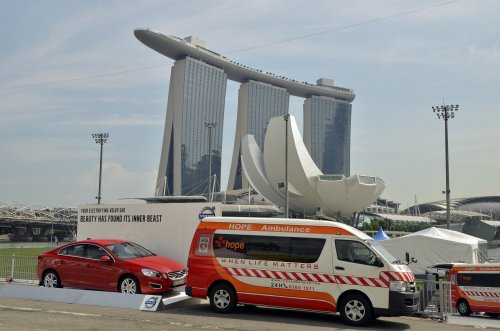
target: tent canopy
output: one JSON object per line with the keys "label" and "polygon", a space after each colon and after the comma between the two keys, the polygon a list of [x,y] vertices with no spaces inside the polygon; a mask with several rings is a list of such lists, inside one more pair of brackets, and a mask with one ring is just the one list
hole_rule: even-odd
{"label": "tent canopy", "polygon": [[378,231],[374,236],[373,239],[379,241],[383,240],[387,240],[392,239],[388,236],[387,236],[385,232],[384,232],[382,227],[380,227]]}
{"label": "tent canopy", "polygon": [[479,252],[479,246],[487,243],[485,240],[468,235],[455,231],[436,228],[432,227],[427,229],[390,240],[384,240],[379,242],[398,260],[406,264],[406,252],[409,256],[417,259],[417,263],[411,263],[408,265],[415,274],[425,274],[427,268],[432,265],[443,263],[463,262],[466,263],[480,263]]}

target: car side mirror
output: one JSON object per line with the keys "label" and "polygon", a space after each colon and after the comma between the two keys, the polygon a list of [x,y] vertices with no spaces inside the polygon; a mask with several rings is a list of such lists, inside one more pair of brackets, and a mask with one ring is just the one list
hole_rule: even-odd
{"label": "car side mirror", "polygon": [[411,260],[412,263],[417,263],[417,259],[414,257],[412,257]]}
{"label": "car side mirror", "polygon": [[102,255],[104,256],[100,256],[99,260],[103,262],[110,262],[112,261],[110,257],[107,255]]}

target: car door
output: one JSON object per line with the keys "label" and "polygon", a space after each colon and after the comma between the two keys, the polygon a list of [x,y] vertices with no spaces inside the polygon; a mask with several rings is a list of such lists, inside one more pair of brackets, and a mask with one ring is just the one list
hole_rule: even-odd
{"label": "car door", "polygon": [[[94,244],[86,244],[86,257],[82,264],[82,285],[86,288],[93,289],[108,290],[112,291],[116,290],[117,286],[119,271],[115,266],[114,260],[108,252],[101,246]],[[108,261],[102,261],[100,256],[107,256],[111,259]]]}
{"label": "car door", "polygon": [[71,245],[66,247],[59,252],[58,259],[55,263],[55,267],[61,278],[62,284],[65,286],[73,286],[80,287],[82,283],[81,273],[82,271],[82,264],[85,258],[85,244],[77,244],[75,245]]}
{"label": "car door", "polygon": [[384,265],[372,249],[365,243],[361,241],[346,239],[335,239],[333,242],[333,263],[335,280],[341,293],[348,290],[358,290],[364,293],[368,296],[374,307],[384,308],[388,307],[388,292],[387,284],[382,277],[384,272],[388,270],[388,266]]}

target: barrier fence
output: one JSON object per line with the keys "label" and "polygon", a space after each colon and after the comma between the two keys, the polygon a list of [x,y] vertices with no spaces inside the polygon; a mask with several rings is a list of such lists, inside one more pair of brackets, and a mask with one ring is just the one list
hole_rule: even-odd
{"label": "barrier fence", "polygon": [[17,256],[14,254],[10,255],[0,255],[0,277],[7,282],[11,282],[38,283],[37,272],[37,257]]}
{"label": "barrier fence", "polygon": [[420,292],[419,313],[425,316],[442,320],[447,320],[448,316],[453,313],[452,302],[451,283],[447,281],[434,279],[434,275],[430,275],[432,279],[416,279],[416,287]]}

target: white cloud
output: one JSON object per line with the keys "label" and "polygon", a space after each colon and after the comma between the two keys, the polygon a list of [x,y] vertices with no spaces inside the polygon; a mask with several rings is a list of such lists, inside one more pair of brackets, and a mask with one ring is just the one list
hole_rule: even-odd
{"label": "white cloud", "polygon": [[[102,173],[102,186],[101,195],[103,203],[114,203],[119,202],[124,203],[120,199],[125,198],[148,197],[153,196],[157,175],[156,171],[137,172],[124,168],[121,164],[112,162],[104,162]],[[81,191],[85,192],[89,196],[97,196],[99,165],[97,164],[92,171],[85,172],[78,176],[78,181]]]}

